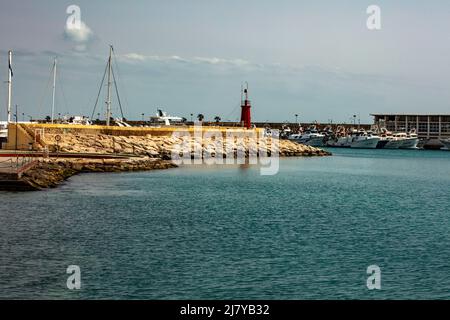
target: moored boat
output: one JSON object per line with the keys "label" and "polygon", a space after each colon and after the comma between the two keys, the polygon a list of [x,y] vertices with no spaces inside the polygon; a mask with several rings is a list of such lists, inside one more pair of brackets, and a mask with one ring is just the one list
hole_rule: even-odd
{"label": "moored boat", "polygon": [[407,134],[406,135],[404,139],[402,145],[401,143],[400,149],[417,149],[418,147],[419,139],[417,133],[414,131],[412,131]]}
{"label": "moored boat", "polygon": [[362,129],[357,132],[357,133],[352,135],[352,138],[350,146],[351,148],[366,149],[376,149],[377,145],[380,140],[380,137],[374,133],[370,131],[366,131]]}
{"label": "moored boat", "polygon": [[325,135],[320,133],[314,128],[310,129],[309,129],[303,133],[299,133],[290,135],[288,139],[299,143],[314,147],[323,147],[324,145],[324,141]]}
{"label": "moored boat", "polygon": [[395,134],[387,138],[388,141],[384,147],[386,149],[399,149],[402,145],[403,144],[405,139],[406,139],[406,134],[403,135],[402,133],[397,133],[399,134]]}

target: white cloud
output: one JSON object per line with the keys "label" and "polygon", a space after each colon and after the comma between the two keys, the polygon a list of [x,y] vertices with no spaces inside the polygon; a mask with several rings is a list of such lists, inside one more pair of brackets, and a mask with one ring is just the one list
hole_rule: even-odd
{"label": "white cloud", "polygon": [[253,66],[262,66],[242,59],[228,59],[213,57],[202,57],[186,58],[175,55],[170,56],[145,55],[137,53],[126,53],[128,54],[123,54],[118,58],[122,58],[125,62],[137,63],[142,62],[156,61],[163,62],[181,62],[193,64],[204,64],[217,66],[221,65],[228,66],[242,67]]}
{"label": "white cloud", "polygon": [[147,59],[148,58],[144,55],[143,55],[136,53],[130,53],[122,55],[123,58],[130,61],[146,61]]}
{"label": "white cloud", "polygon": [[247,66],[251,64],[250,62],[242,59],[225,59],[214,57],[210,58],[204,57],[197,57],[193,60],[200,62],[216,65],[226,65],[243,66]]}
{"label": "white cloud", "polygon": [[64,32],[64,38],[69,41],[75,44],[74,50],[78,51],[86,51],[87,47],[94,37],[93,31],[81,20],[79,28],[68,28],[66,25]]}

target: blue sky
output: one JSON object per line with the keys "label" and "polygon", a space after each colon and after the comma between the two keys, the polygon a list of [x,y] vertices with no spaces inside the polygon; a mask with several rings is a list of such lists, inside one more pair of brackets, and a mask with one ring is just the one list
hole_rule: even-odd
{"label": "blue sky", "polygon": [[[48,84],[53,56],[57,55],[60,63],[56,112],[91,115],[106,61],[109,43],[114,45],[117,59],[119,88],[126,118],[134,119],[153,114],[160,105],[171,114],[190,118],[190,114],[204,113],[208,120],[219,114],[224,120],[236,120],[239,116],[240,84],[249,81],[253,118],[259,121],[293,121],[296,113],[305,121],[324,121],[347,122],[353,114],[360,114],[363,122],[372,121],[368,114],[376,112],[426,112],[449,113],[450,93],[450,3],[446,1],[333,1],[202,0],[175,0],[125,1],[108,0],[78,1],[24,0],[10,1],[0,0],[0,59],[5,67],[0,75],[2,82],[7,79],[6,56],[9,49],[14,50],[13,104],[19,105],[19,113],[40,117],[50,114],[51,92]],[[66,9],[71,3],[81,7],[81,18],[85,26],[81,34],[69,34],[65,31]],[[381,7],[382,30],[370,31],[366,28],[366,7],[374,3]],[[0,104],[5,105],[6,84],[0,88]],[[98,111],[104,113],[104,93]],[[1,107],[0,117],[5,120],[5,107]],[[117,102],[112,110],[118,115]]]}

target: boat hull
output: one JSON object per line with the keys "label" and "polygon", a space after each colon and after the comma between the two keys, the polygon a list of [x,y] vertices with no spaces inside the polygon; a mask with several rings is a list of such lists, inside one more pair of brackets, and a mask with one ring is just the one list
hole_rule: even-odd
{"label": "boat hull", "polygon": [[419,139],[417,138],[408,138],[404,140],[400,147],[400,149],[417,149],[417,146],[419,142]]}
{"label": "boat hull", "polygon": [[323,138],[312,138],[304,144],[306,144],[306,145],[314,147],[323,147],[324,145]]}
{"label": "boat hull", "polygon": [[403,143],[403,140],[389,140],[384,147],[386,149],[399,149]]}
{"label": "boat hull", "polygon": [[380,138],[367,138],[369,139],[359,140],[353,141],[351,144],[351,148],[362,149],[376,149],[377,145],[380,140]]}
{"label": "boat hull", "polygon": [[388,140],[380,140],[377,145],[376,148],[377,149],[383,149],[388,142],[390,141]]}
{"label": "boat hull", "polygon": [[321,137],[316,137],[318,138],[300,139],[290,139],[288,140],[294,141],[298,143],[313,147],[323,147],[324,145],[323,138]]}

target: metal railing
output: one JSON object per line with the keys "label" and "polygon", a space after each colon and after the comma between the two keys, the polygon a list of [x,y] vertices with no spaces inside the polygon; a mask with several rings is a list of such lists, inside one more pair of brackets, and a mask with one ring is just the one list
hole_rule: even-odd
{"label": "metal railing", "polygon": [[34,163],[36,162],[45,155],[42,153],[29,153],[31,152],[25,153],[16,151],[12,151],[12,154],[5,159],[0,158],[0,173],[10,173],[10,174],[14,173],[18,174],[28,169]]}
{"label": "metal railing", "polygon": [[9,158],[5,160],[0,159],[0,169],[10,169],[14,167],[13,159],[11,158]]}

